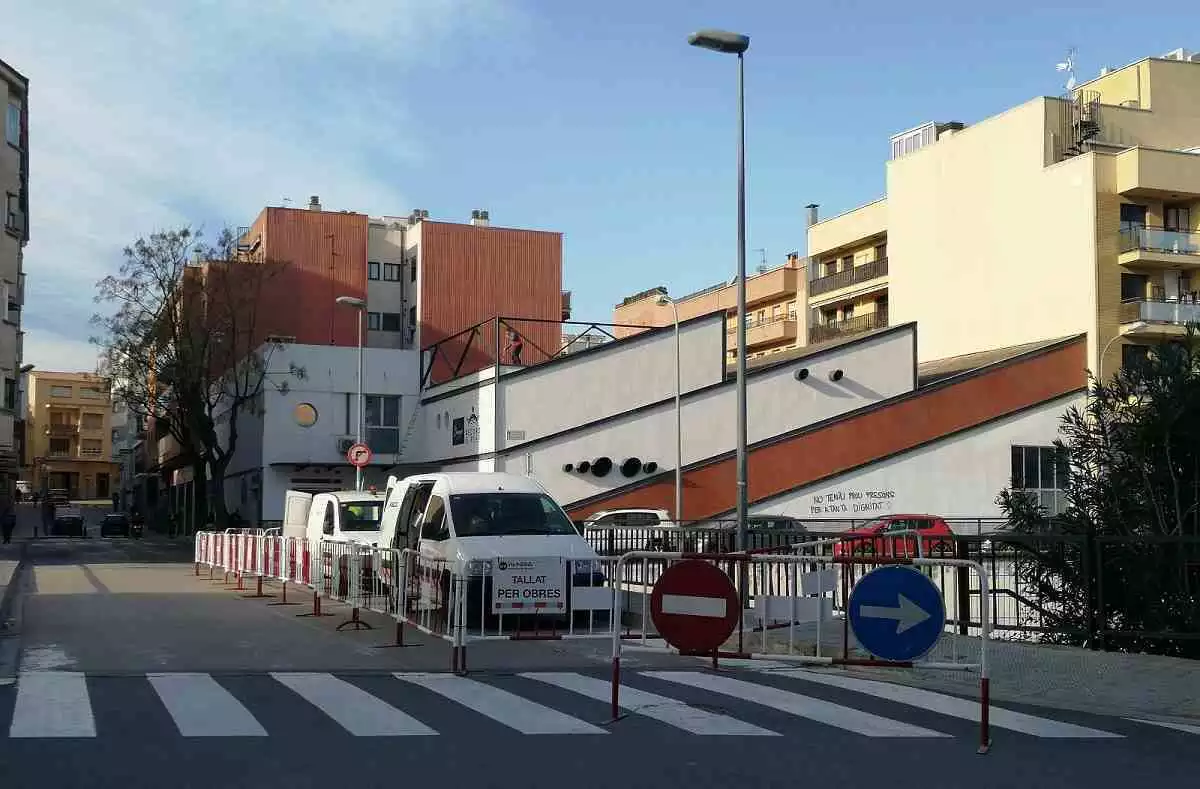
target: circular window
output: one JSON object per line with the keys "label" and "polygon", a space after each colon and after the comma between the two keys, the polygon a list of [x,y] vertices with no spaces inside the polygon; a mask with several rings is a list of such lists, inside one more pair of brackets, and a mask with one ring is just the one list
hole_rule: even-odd
{"label": "circular window", "polygon": [[304,402],[296,405],[293,412],[293,416],[296,423],[301,426],[307,428],[314,426],[318,420],[318,413],[316,408],[310,403]]}

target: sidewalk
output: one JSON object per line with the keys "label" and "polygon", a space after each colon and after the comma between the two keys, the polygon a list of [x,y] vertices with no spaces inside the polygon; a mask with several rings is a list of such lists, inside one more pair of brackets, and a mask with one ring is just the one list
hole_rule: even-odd
{"label": "sidewalk", "polygon": [[[989,645],[990,688],[993,700],[1105,714],[1184,720],[1195,724],[1200,718],[1200,661],[1158,656],[1094,651],[1083,648],[994,640]],[[856,675],[964,695],[978,694],[978,673],[872,668],[852,670]],[[946,634],[925,659],[942,662],[979,662],[981,638]],[[768,631],[764,651],[762,632],[744,633],[745,652],[787,655],[790,646],[787,629]],[[823,622],[821,635],[822,655],[840,657],[843,628],[841,617]],[[793,645],[794,653],[813,655],[816,642],[816,624],[796,626]],[[858,648],[850,634],[850,655],[860,657],[870,657]],[[737,635],[726,644],[728,649],[737,649]]]}

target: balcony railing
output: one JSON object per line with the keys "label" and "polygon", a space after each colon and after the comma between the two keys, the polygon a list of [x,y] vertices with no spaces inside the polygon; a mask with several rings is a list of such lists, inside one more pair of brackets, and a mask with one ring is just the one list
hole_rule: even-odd
{"label": "balcony railing", "polygon": [[78,451],[81,457],[90,458],[94,458],[99,457],[103,454],[103,450],[100,448],[82,448]]}
{"label": "balcony railing", "polygon": [[1149,227],[1133,227],[1121,230],[1121,253],[1136,251],[1200,256],[1200,231],[1183,231]]}
{"label": "balcony railing", "polygon": [[811,296],[847,287],[874,279],[888,273],[888,261],[886,257],[876,261],[859,266],[855,266],[837,273],[817,278],[809,282],[809,295]]}
{"label": "balcony railing", "polygon": [[1139,322],[1182,325],[1194,322],[1200,322],[1200,304],[1194,301],[1168,300],[1128,300],[1121,303],[1120,322],[1126,324]]}
{"label": "balcony railing", "polygon": [[809,343],[817,343],[886,327],[888,323],[888,314],[886,309],[877,309],[876,311],[840,321],[814,326],[809,329]]}
{"label": "balcony railing", "polygon": [[52,436],[71,436],[77,433],[80,426],[76,423],[50,423],[47,427],[46,434]]}

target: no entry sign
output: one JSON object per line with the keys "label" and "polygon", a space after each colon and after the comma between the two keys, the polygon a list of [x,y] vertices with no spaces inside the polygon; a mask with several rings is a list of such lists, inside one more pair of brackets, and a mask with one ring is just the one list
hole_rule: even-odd
{"label": "no entry sign", "polygon": [[653,588],[650,601],[652,620],[660,635],[672,646],[684,652],[711,652],[719,648],[733,633],[740,616],[740,601],[733,583],[725,573],[710,563],[699,560],[685,560],[669,567],[660,577]]}

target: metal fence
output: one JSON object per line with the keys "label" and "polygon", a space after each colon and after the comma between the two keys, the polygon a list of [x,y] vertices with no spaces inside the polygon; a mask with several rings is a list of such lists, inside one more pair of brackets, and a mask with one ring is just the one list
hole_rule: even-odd
{"label": "metal fence", "polygon": [[[1200,537],[1174,536],[1099,537],[1058,533],[1030,535],[1005,531],[1005,522],[975,519],[951,523],[954,534],[924,537],[851,537],[840,531],[848,555],[913,558],[919,556],[975,561],[986,568],[992,584],[985,597],[969,573],[947,566],[924,568],[941,591],[947,610],[947,630],[963,635],[979,635],[985,606],[996,638],[1084,646],[1099,650],[1136,651],[1200,658]],[[578,526],[590,544],[602,556],[617,556],[633,551],[688,551],[725,554],[736,548],[736,525],[729,520],[652,527]],[[805,521],[800,529],[748,528],[746,549],[761,552],[781,551],[839,533],[832,521]],[[843,565],[833,593],[833,612],[845,614],[844,593],[865,570],[863,566]],[[629,569],[626,584],[651,586],[658,578],[634,563]],[[756,578],[755,582],[777,587],[779,579]]]}

